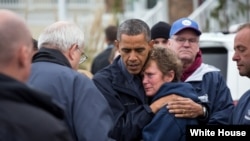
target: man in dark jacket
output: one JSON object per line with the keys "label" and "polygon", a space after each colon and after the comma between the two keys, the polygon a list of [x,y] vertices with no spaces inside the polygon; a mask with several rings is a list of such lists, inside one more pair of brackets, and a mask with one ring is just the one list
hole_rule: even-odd
{"label": "man in dark jacket", "polygon": [[[241,25],[237,31],[236,34],[234,41],[234,49],[235,51],[232,59],[237,63],[237,68],[238,66],[239,73],[241,76],[245,76],[249,78],[250,78],[250,23],[246,23],[242,25]],[[250,125],[250,90],[249,90],[245,92],[239,100],[235,108],[234,109],[229,121],[229,124],[244,125]]]}
{"label": "man in dark jacket", "polygon": [[25,22],[13,12],[6,10],[0,10],[0,38],[1,36],[0,45],[0,109],[0,141],[15,141],[19,140],[28,141],[73,141],[70,133],[62,121],[64,117],[62,109],[52,102],[52,99],[46,95],[32,89],[24,84],[28,79],[30,71],[33,46],[31,35]]}
{"label": "man in dark jacket", "polygon": [[118,27],[117,38],[115,44],[120,54],[113,62],[112,64],[102,70],[101,70],[94,75],[93,80],[96,85],[108,101],[113,111],[115,118],[115,126],[112,134],[117,140],[122,141],[140,141],[142,138],[142,130],[153,118],[155,113],[162,107],[166,104],[167,99],[172,98],[172,96],[169,96],[161,98],[150,105],[149,105],[141,82],[140,73],[147,59],[149,52],[153,46],[153,42],[150,36],[150,30],[148,26],[144,21],[137,19],[129,19],[124,22]]}
{"label": "man in dark jacket", "polygon": [[87,58],[84,52],[84,35],[81,29],[73,23],[65,21],[59,21],[47,27],[41,34],[38,39],[38,45],[39,51],[34,56],[32,66],[31,75],[28,83],[32,86],[51,95],[54,99],[64,107],[66,118],[65,120],[74,138],[79,141],[106,141],[110,140],[109,133],[113,127],[113,114],[105,98],[96,87],[92,81],[85,75],[81,74],[76,71],[78,69],[79,63],[83,63]]}
{"label": "man in dark jacket", "polygon": [[107,66],[110,64],[109,58],[111,54],[112,50],[114,47],[114,42],[116,38],[117,31],[117,27],[113,25],[111,25],[106,28],[105,29],[105,39],[107,44],[107,48],[95,57],[92,64],[91,69],[91,73],[94,74],[98,71]]}

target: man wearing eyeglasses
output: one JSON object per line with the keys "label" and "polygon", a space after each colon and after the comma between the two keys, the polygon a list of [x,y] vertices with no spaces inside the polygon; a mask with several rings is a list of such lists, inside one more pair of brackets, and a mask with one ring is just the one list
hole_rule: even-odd
{"label": "man wearing eyeglasses", "polygon": [[114,140],[109,137],[109,133],[113,126],[113,114],[107,101],[94,84],[88,77],[77,72],[79,64],[84,62],[87,58],[84,52],[84,35],[80,28],[71,22],[63,21],[59,21],[47,27],[39,37],[38,40],[38,45],[39,51],[34,55],[33,60],[31,74],[28,84],[52,96],[56,102],[60,104],[65,109],[65,120],[72,134],[76,141],[83,141],[87,140],[100,141],[109,141]]}
{"label": "man wearing eyeglasses", "polygon": [[185,118],[199,118],[200,123],[207,124],[227,124],[228,118],[228,114],[232,113],[233,107],[233,102],[230,91],[226,84],[226,83],[219,70],[213,66],[206,64],[202,63],[202,55],[201,51],[199,47],[199,37],[201,34],[197,23],[191,19],[185,18],[181,18],[173,23],[170,32],[170,37],[169,41],[168,46],[176,52],[179,58],[182,62],[184,71],[181,78],[181,81],[189,83],[193,85],[198,94],[199,98],[202,102],[202,104],[195,103],[191,99],[187,98],[178,98],[176,101],[168,103],[169,112],[175,114],[176,117]]}

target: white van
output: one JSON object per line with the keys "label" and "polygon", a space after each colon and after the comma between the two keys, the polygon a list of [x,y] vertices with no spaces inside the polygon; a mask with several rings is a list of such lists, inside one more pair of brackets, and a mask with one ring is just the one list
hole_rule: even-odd
{"label": "white van", "polygon": [[246,92],[249,88],[250,90],[250,80],[249,78],[240,76],[236,65],[236,62],[232,61],[232,57],[234,53],[234,49],[233,48],[234,44],[234,40],[235,34],[212,33],[203,33],[200,37],[200,47],[202,51],[203,57],[203,62],[213,65],[220,69],[230,89],[234,102],[237,103],[237,102],[244,92]]}

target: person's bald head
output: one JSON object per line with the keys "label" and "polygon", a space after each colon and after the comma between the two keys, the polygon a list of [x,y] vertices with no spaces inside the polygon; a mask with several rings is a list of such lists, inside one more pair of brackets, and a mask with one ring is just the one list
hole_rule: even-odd
{"label": "person's bald head", "polygon": [[[26,24],[25,20],[15,13],[9,10],[0,10],[0,64],[0,72],[13,77],[21,81],[23,81],[28,78],[31,61],[31,58],[29,53],[31,53],[33,44],[32,41],[32,37],[27,25]],[[18,76],[14,74],[16,70],[20,70],[19,76]]]}
{"label": "person's bald head", "polygon": [[9,54],[13,52],[22,44],[27,44],[25,45],[32,43],[32,39],[31,34],[24,20],[25,19],[23,19],[13,12],[8,10],[0,10],[0,40],[0,64],[3,60],[5,62],[13,55]]}

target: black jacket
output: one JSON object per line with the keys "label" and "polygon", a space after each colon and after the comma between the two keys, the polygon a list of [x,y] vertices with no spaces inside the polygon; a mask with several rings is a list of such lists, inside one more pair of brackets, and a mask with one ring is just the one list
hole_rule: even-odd
{"label": "black jacket", "polygon": [[110,56],[112,51],[113,45],[109,45],[106,49],[95,57],[92,63],[91,68],[91,73],[94,74],[97,72],[110,64],[109,59]]}
{"label": "black jacket", "polygon": [[11,78],[5,75],[0,74],[0,141],[72,141],[72,138],[68,130],[62,122],[63,118],[63,112],[61,108],[56,105],[52,102],[50,97],[45,94],[41,94],[37,91],[31,89],[26,85]]}
{"label": "black jacket", "polygon": [[122,63],[119,55],[112,64],[98,72],[94,75],[93,80],[96,85],[108,101],[113,112],[115,117],[115,127],[111,135],[118,141],[140,141],[142,138],[142,130],[152,119],[154,115],[151,110],[147,103],[147,102],[143,87],[138,86],[142,85],[141,81],[134,82],[135,86],[131,85],[131,81],[125,74],[124,69],[121,68]]}

